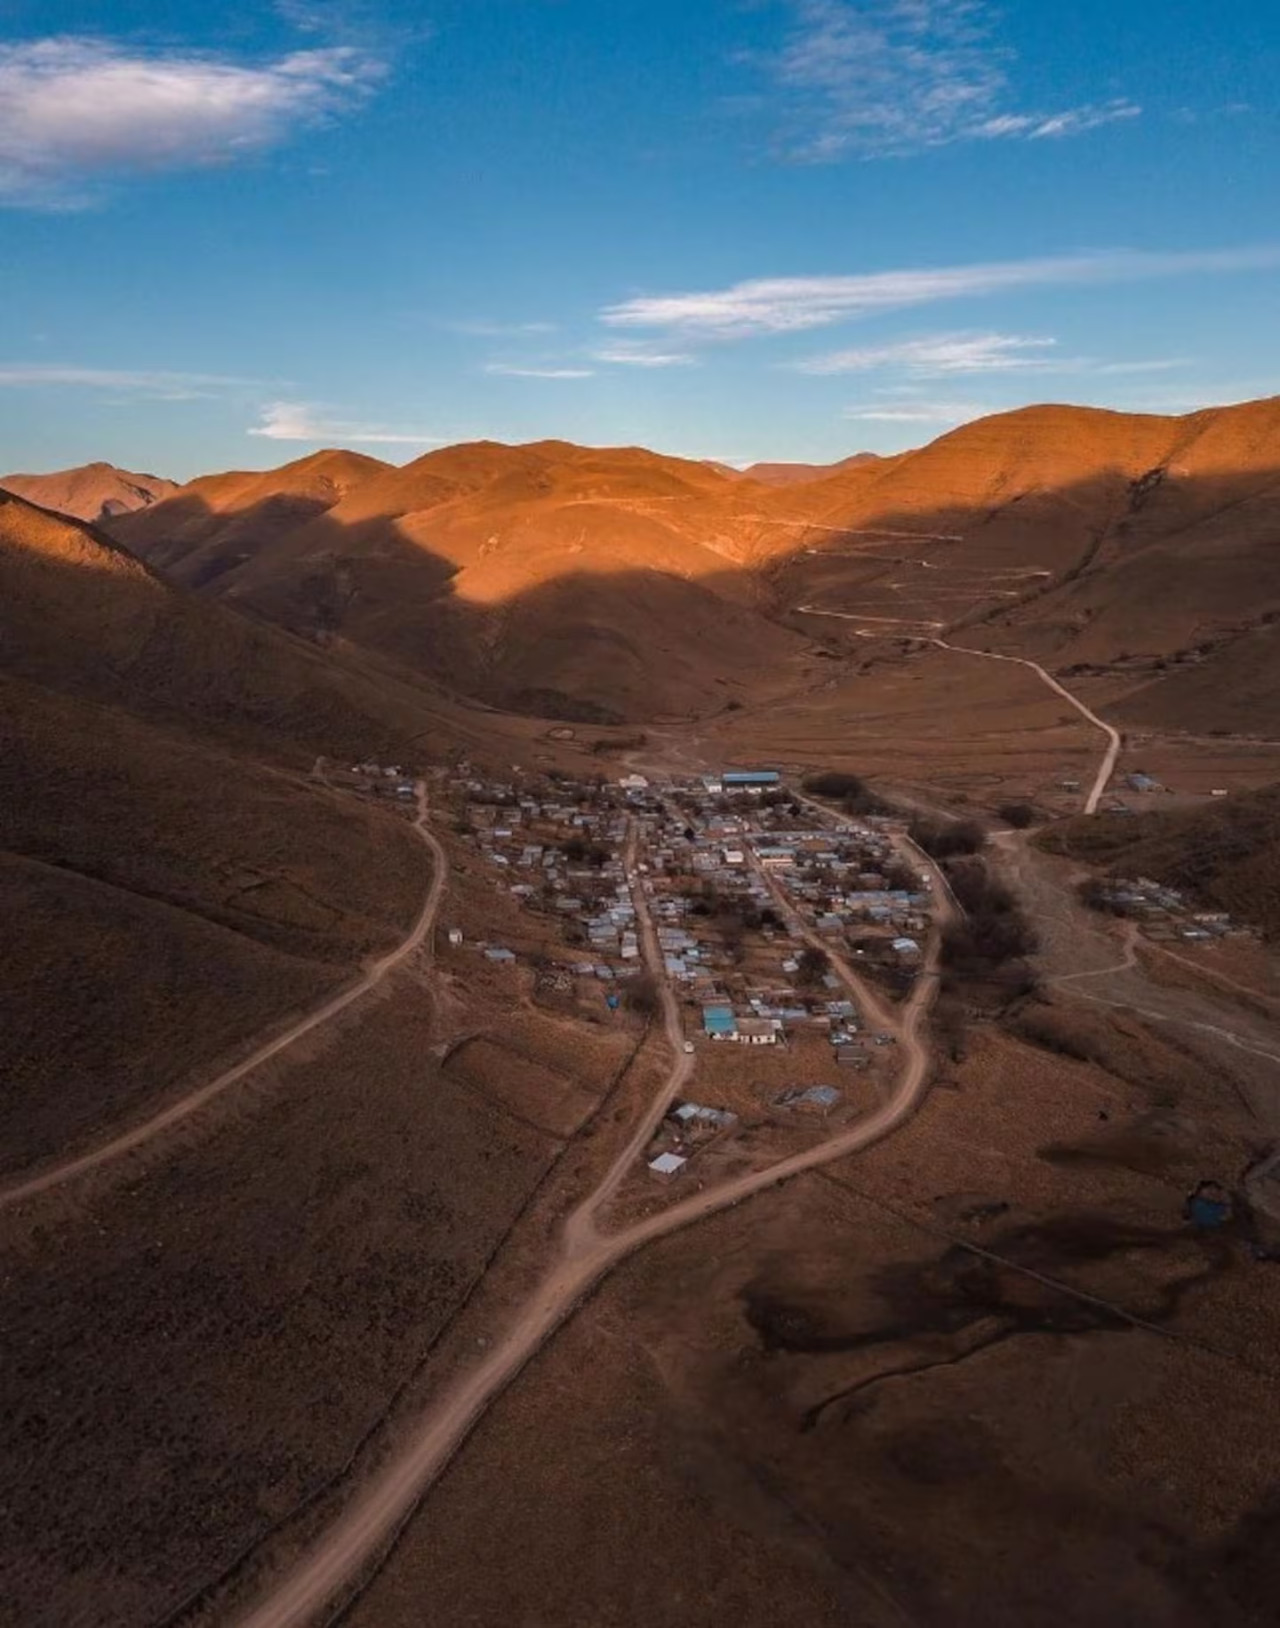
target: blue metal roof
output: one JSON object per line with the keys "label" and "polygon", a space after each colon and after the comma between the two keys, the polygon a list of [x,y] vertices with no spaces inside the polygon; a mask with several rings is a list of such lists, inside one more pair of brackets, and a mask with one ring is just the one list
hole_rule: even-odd
{"label": "blue metal roof", "polygon": [[703,1009],[703,1019],[704,1031],[710,1035],[731,1035],[737,1033],[737,1018],[729,1008],[711,1007]]}

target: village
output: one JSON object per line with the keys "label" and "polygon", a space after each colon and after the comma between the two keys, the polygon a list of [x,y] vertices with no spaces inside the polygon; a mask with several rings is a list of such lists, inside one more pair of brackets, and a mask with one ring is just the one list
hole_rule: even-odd
{"label": "village", "polygon": [[1205,944],[1230,938],[1253,938],[1257,936],[1252,928],[1237,921],[1227,912],[1200,909],[1180,890],[1146,877],[1126,878],[1092,878],[1081,886],[1082,899],[1092,908],[1134,921],[1145,937],[1156,942],[1180,942],[1186,944]]}
{"label": "village", "polygon": [[646,1154],[648,1176],[661,1183],[725,1173],[769,1132],[821,1135],[877,1105],[893,1072],[895,1036],[861,1012],[849,965],[890,1004],[909,995],[921,970],[930,926],[929,876],[905,861],[894,839],[900,820],[835,817],[792,793],[772,769],[745,769],[661,782],[633,772],[612,780],[515,773],[503,782],[460,775],[454,783],[455,830],[475,846],[495,882],[543,932],[536,955],[501,942],[466,944],[461,929],[450,929],[448,945],[527,973],[536,989],[621,1022],[654,1014],[664,982],[678,1004],[699,1100],[673,1100]]}

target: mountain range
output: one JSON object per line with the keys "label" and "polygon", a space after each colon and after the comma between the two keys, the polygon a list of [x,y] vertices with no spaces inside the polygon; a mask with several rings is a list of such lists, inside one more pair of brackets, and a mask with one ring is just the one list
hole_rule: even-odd
{"label": "mountain range", "polygon": [[1280,401],[1268,400],[1173,418],[1052,405],[977,420],[912,453],[758,477],[635,449],[591,449],[553,441],[515,447],[483,442],[437,450],[398,468],[350,451],[324,451],[267,472],[208,475],[105,523],[111,537],[170,581],[286,629],[317,647],[363,652],[450,693],[507,710],[573,721],[623,722],[699,716],[798,687],[816,651],[848,653],[878,641],[922,641],[944,630],[1096,678],[1118,718],[1151,725],[1185,720],[1193,728],[1280,727],[1280,693],[1268,644],[1280,597],[1274,542],[1280,505]]}

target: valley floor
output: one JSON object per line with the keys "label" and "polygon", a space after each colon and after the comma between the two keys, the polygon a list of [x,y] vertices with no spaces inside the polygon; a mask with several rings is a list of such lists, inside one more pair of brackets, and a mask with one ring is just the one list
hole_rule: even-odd
{"label": "valley floor", "polygon": [[[462,1625],[671,1623],[1088,1624],[1121,1618],[1169,1628],[1269,1622],[1275,1596],[1280,1446],[1272,1429],[1277,1270],[1239,1229],[1198,1233],[1183,1218],[1184,1195],[1206,1176],[1235,1188],[1279,1128],[1280,1044],[1264,1005],[1135,953],[1124,933],[1079,911],[1068,866],[1009,838],[995,859],[1040,929],[1044,1010],[1020,1027],[976,1017],[951,1052],[928,1034],[933,948],[911,999],[890,1016],[903,1059],[876,1106],[784,1169],[749,1168],[687,1196],[644,1186],[636,1165],[668,1104],[700,1078],[666,979],[654,1021],[620,1012],[603,1022],[541,1003],[526,968],[552,949],[468,847],[437,823],[451,869],[440,923],[522,949],[515,971],[467,951],[414,946],[386,982],[266,1078],[240,1083],[217,1118],[118,1178],[36,1194],[1,1217],[5,1300],[17,1359],[6,1368],[8,1619],[27,1628],[246,1621],[276,1627],[322,1620],[335,1599],[359,1626]],[[831,756],[843,688],[697,728],[653,730],[629,765],[683,775],[758,752],[799,764],[867,769],[977,802],[1086,773],[1103,743],[1029,675],[988,664],[967,676],[963,714],[944,706],[960,655],[898,666]],[[624,861],[651,969],[662,969],[634,847]],[[375,1505],[377,1518],[327,1573],[312,1564]],[[411,1456],[416,1469],[390,1502],[371,1496]],[[880,1012],[884,996],[853,975],[849,995]]]}

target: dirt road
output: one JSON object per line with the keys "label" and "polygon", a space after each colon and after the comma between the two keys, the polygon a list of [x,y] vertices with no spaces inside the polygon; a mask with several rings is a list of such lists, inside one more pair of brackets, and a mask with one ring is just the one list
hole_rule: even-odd
{"label": "dirt road", "polygon": [[424,904],[410,932],[398,947],[368,966],[358,981],[331,997],[233,1067],[173,1103],[150,1118],[89,1151],[0,1190],[0,1209],[10,1208],[60,1186],[127,1155],[192,1116],[244,1078],[332,1020],[364,996],[429,941],[448,880],[448,860],[444,848],[429,827],[426,782],[419,782],[417,790],[419,812],[413,827],[433,854],[433,873]]}
{"label": "dirt road", "polygon": [[[1280,1130],[1280,1100],[1275,1071],[1280,1059],[1272,1020],[1204,989],[1163,985],[1148,977],[1137,955],[1137,936],[1132,924],[1120,941],[1075,899],[1063,871],[1031,847],[1024,832],[1000,832],[992,840],[1003,870],[1041,938],[1036,960],[1046,985],[1089,1003],[1122,1012],[1128,1010],[1155,1024],[1177,1028],[1233,1050],[1237,1088],[1242,1089],[1256,1119],[1274,1133]],[[1227,1061],[1219,1051],[1213,1061],[1220,1067]]]}
{"label": "dirt road", "polygon": [[953,645],[938,636],[929,641],[940,648],[982,659],[1001,661],[1023,666],[1034,673],[1052,690],[1066,701],[1092,725],[1108,738],[1108,746],[1086,799],[1083,811],[1086,815],[1094,815],[1113,773],[1122,747],[1122,740],[1118,731],[1104,721],[1041,665],[1028,659]]}
{"label": "dirt road", "polygon": [[[352,1504],[240,1622],[240,1628],[304,1628],[316,1620],[329,1601],[395,1538],[423,1496],[484,1413],[601,1278],[638,1249],[807,1171],[854,1153],[888,1134],[916,1111],[927,1089],[931,1052],[921,1030],[936,993],[940,934],[935,926],[913,997],[902,1010],[885,1011],[877,995],[872,1002],[898,1040],[901,1069],[888,1100],[842,1133],[774,1165],[696,1193],[611,1236],[600,1236],[595,1219],[643,1148],[671,1098],[687,1080],[693,1060],[685,1054],[678,1005],[668,983],[635,859],[635,831],[627,845],[626,870],[636,899],[647,964],[662,988],[666,1033],[673,1050],[673,1066],[622,1153],[565,1228],[560,1259],[529,1298],[487,1358],[442,1395],[398,1453],[357,1492]],[[934,892],[940,926],[953,909],[945,895]],[[851,973],[858,996],[867,1005],[863,982]]]}
{"label": "dirt road", "polygon": [[648,1144],[673,1099],[678,1096],[694,1071],[696,1058],[684,1052],[684,1030],[678,1003],[665,972],[665,965],[637,861],[638,834],[633,821],[624,853],[624,869],[636,910],[645,962],[659,989],[665,1035],[672,1054],[672,1067],[624,1146],[597,1187],[570,1216],[564,1228],[563,1238],[566,1255],[573,1257],[584,1255],[600,1240],[595,1221]]}
{"label": "dirt road", "polygon": [[[1122,747],[1121,734],[1095,713],[1041,665],[1029,659],[955,645],[935,634],[922,633],[917,635],[938,648],[979,659],[999,661],[1021,666],[1030,670],[1048,687],[1070,705],[1091,725],[1107,737],[1108,746],[1085,801],[1083,812],[1089,816],[1095,813],[1115,769]],[[826,610],[811,606],[799,606],[796,610],[805,614],[826,616],[850,622],[891,622],[895,619],[862,616],[856,613]],[[925,629],[942,627],[940,622],[902,620],[895,625]]]}

